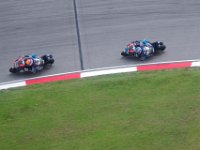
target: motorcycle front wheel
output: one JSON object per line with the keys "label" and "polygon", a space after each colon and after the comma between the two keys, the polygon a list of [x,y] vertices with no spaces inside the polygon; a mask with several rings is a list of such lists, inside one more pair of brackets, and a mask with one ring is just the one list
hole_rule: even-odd
{"label": "motorcycle front wheel", "polygon": [[11,68],[8,70],[12,73],[17,73],[19,71],[15,68]]}
{"label": "motorcycle front wheel", "polygon": [[130,55],[126,54],[123,50],[121,53],[122,56],[128,56]]}

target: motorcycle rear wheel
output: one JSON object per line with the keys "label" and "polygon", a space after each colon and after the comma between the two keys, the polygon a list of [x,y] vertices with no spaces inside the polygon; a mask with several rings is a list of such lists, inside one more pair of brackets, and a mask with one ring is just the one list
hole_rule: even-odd
{"label": "motorcycle rear wheel", "polygon": [[52,64],[56,61],[52,58],[48,60],[49,65],[50,64]]}
{"label": "motorcycle rear wheel", "polygon": [[160,51],[164,51],[166,48],[166,46],[164,45],[159,45],[158,48]]}

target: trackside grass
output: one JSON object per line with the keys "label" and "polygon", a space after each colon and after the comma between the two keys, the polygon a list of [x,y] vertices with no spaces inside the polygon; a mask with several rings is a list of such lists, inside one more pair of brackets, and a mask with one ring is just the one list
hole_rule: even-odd
{"label": "trackside grass", "polygon": [[0,91],[0,149],[3,150],[97,150],[200,150],[200,69],[178,69],[176,70],[161,71],[151,72],[151,71],[95,77],[86,79],[80,79],[41,85],[36,85],[20,88]]}

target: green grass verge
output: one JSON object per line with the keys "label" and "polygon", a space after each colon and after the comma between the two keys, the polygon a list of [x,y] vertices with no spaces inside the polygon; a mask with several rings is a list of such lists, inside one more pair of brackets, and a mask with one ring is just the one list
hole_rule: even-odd
{"label": "green grass verge", "polygon": [[95,150],[200,150],[200,69],[178,69],[178,70],[147,72],[142,72],[104,76],[53,83],[50,84],[36,85],[15,89],[0,91],[0,150],[9,150],[13,149],[18,150]]}

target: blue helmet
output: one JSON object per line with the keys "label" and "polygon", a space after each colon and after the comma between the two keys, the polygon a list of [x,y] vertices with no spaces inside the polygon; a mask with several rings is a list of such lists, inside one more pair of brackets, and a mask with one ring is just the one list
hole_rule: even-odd
{"label": "blue helmet", "polygon": [[37,56],[37,55],[33,53],[32,56],[32,58],[36,58]]}
{"label": "blue helmet", "polygon": [[149,42],[145,39],[141,42],[145,45],[149,44],[147,43]]}

